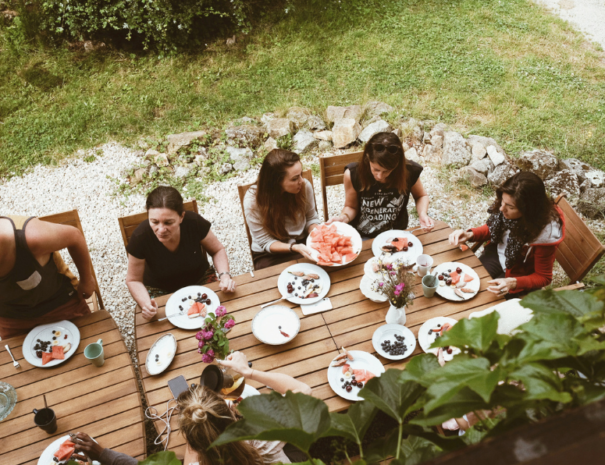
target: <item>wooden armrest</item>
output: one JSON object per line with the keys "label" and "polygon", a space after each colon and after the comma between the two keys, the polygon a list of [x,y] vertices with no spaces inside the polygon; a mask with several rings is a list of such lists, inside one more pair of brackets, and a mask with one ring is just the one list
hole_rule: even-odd
{"label": "wooden armrest", "polygon": [[96,292],[93,292],[93,293],[90,298],[86,299],[86,303],[87,303],[91,311],[91,312],[95,312],[99,310],[98,298]]}
{"label": "wooden armrest", "polygon": [[575,290],[584,288],[586,286],[582,283],[574,283],[576,284],[572,284],[554,289],[555,291],[570,290]]}

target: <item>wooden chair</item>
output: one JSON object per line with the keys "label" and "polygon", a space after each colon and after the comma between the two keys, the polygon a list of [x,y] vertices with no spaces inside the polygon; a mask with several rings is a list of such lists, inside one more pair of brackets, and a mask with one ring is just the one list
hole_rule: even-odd
{"label": "wooden chair", "polygon": [[324,216],[324,221],[328,221],[327,189],[326,191],[327,186],[343,184],[344,171],[347,164],[360,161],[363,154],[363,151],[320,158],[321,184],[323,202]]}
{"label": "wooden chair", "polygon": [[[556,253],[556,259],[569,277],[571,284],[555,290],[571,290],[581,288],[585,286],[580,282],[605,253],[605,247],[588,227],[571,206],[564,196],[560,195],[555,201],[564,214],[566,226],[565,238],[558,247]],[[475,253],[482,244],[477,242],[471,248]]]}
{"label": "wooden chair", "polygon": [[[79,215],[77,210],[74,210],[38,218],[41,220],[52,223],[72,226],[76,228],[84,235],[83,229],[81,224]],[[95,290],[93,296],[86,300],[93,312],[101,309],[105,309],[102,299],[96,275],[93,266],[91,272],[95,282]]]}
{"label": "wooden chair", "polygon": [[[133,233],[140,223],[148,219],[148,215],[147,212],[137,214],[118,218],[118,220],[125,248],[127,246],[131,237]],[[198,214],[198,208],[196,200],[191,200],[193,201],[183,203],[184,211],[192,211]]]}
{"label": "wooden chair", "polygon": [[[252,240],[248,225],[246,220],[244,206],[244,198],[248,190],[254,183],[244,185],[238,185],[238,191],[242,212],[244,219],[244,224],[249,244],[250,249],[251,251]],[[307,170],[302,172],[302,176],[306,179],[311,183],[311,187],[313,188],[313,179],[311,170]]]}

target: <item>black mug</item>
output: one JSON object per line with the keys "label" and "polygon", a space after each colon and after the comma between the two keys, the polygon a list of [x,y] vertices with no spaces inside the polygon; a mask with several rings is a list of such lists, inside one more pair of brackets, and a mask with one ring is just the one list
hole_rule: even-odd
{"label": "black mug", "polygon": [[35,409],[32,411],[35,415],[34,420],[35,424],[49,434],[53,434],[57,429],[57,425],[56,418],[55,414],[53,410],[49,408],[44,408],[39,410]]}

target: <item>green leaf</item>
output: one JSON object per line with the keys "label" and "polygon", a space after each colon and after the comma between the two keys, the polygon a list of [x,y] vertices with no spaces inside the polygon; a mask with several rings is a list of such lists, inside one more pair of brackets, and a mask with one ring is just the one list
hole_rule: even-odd
{"label": "green leaf", "polygon": [[148,457],[144,460],[137,463],[140,465],[181,465],[181,462],[177,458],[175,453],[171,451],[163,451],[152,455]]}
{"label": "green leaf", "polygon": [[404,434],[420,437],[431,442],[444,451],[452,451],[457,450],[465,446],[465,442],[461,438],[457,436],[445,437],[438,434],[429,428],[420,426],[418,425],[404,424],[403,429]]}
{"label": "green leaf", "polygon": [[350,407],[347,413],[330,413],[331,423],[331,427],[324,435],[325,437],[334,436],[339,436],[344,437],[360,445],[363,438],[377,411],[376,407],[371,402],[357,402]]}
{"label": "green leaf", "polygon": [[319,399],[300,393],[293,393],[289,391],[283,396],[277,392],[245,398],[237,408],[245,418],[229,426],[225,431],[211,446],[212,447],[240,440],[252,439],[265,440],[275,440],[287,442],[308,453],[310,446],[326,432],[330,426],[330,417],[326,404]]}
{"label": "green leaf", "polygon": [[410,421],[411,424],[415,424],[423,426],[432,426],[437,425],[452,418],[460,417],[469,412],[474,410],[491,409],[490,404],[486,403],[478,394],[466,387],[459,391],[452,397],[448,400],[447,405],[443,405],[435,409],[429,413],[425,410],[419,415]]}
{"label": "green leaf", "polygon": [[534,363],[525,364],[519,369],[514,371],[509,374],[510,379],[521,381],[524,384],[527,394],[524,398],[537,400],[548,399],[557,402],[567,403],[572,401],[571,395],[566,392],[562,392],[562,386],[561,381],[557,375],[549,368],[541,364]]}
{"label": "green leaf", "polygon": [[378,463],[384,460],[388,457],[394,457],[396,453],[399,433],[399,429],[397,426],[386,435],[386,436],[375,441],[368,446],[364,448],[366,461],[372,464]]}
{"label": "green leaf", "polygon": [[497,334],[498,320],[500,316],[498,312],[494,312],[479,318],[466,319],[466,318],[460,320],[442,336],[437,339],[430,347],[454,346],[460,348],[469,347],[478,351],[483,352],[487,350],[495,339]]}
{"label": "green leaf", "polygon": [[400,382],[411,381],[416,381],[426,387],[431,384],[425,380],[426,376],[432,372],[441,368],[437,359],[433,354],[422,354],[414,357],[408,362],[400,377]]}
{"label": "green leaf", "polygon": [[590,293],[574,291],[555,291],[551,289],[533,292],[527,296],[521,301],[521,305],[531,309],[537,314],[568,314],[578,318],[594,312],[603,312],[603,303]]}
{"label": "green leaf", "polygon": [[365,399],[387,414],[401,423],[406,416],[408,408],[414,404],[419,397],[424,392],[424,388],[416,382],[410,381],[404,383],[398,382],[401,375],[401,370],[389,369],[379,377],[375,377],[368,381],[363,389],[359,392],[359,396]]}
{"label": "green leaf", "polygon": [[440,449],[435,446],[435,444],[421,437],[413,436],[409,436],[408,438],[403,440],[401,444],[401,452],[400,459],[390,463],[397,465],[397,461],[403,465],[416,465],[421,464],[436,457],[441,454]]}

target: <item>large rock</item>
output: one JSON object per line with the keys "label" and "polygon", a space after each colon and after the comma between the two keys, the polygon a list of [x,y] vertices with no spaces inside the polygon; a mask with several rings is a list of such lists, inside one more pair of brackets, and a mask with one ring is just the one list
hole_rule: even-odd
{"label": "large rock", "polygon": [[481,160],[487,155],[487,151],[486,147],[482,144],[478,142],[473,145],[471,149],[472,157],[473,160]]}
{"label": "large rock", "polygon": [[313,135],[316,139],[324,141],[332,141],[332,131],[325,130],[323,131],[319,131],[314,133]]}
{"label": "large rock", "polygon": [[318,141],[310,131],[302,129],[293,138],[293,151],[298,154],[306,152],[310,150],[314,147],[318,145]]}
{"label": "large rock", "polygon": [[305,124],[305,127],[310,130],[315,131],[320,131],[326,129],[326,125],[322,118],[316,115],[311,115],[307,120]]}
{"label": "large rock", "polygon": [[542,179],[545,180],[557,171],[559,163],[557,157],[547,152],[540,150],[532,150],[534,151],[522,152],[517,162],[517,164],[522,170],[529,171],[537,175]]}
{"label": "large rock", "polygon": [[495,146],[491,145],[487,147],[487,153],[492,163],[496,166],[500,165],[502,163],[506,160],[505,156],[497,150]]}
{"label": "large rock", "polygon": [[436,134],[432,136],[431,137],[430,143],[436,148],[440,148],[439,149],[443,148],[443,143],[444,137],[441,135]]}
{"label": "large rock", "polygon": [[580,194],[580,189],[577,175],[569,170],[561,170],[555,174],[545,182],[545,186],[550,192],[553,197],[556,197],[562,194],[568,197],[578,197]]}
{"label": "large rock", "polygon": [[269,152],[274,149],[278,148],[277,141],[271,137],[269,137],[264,143],[264,147],[267,152]]}
{"label": "large rock", "polygon": [[487,177],[490,184],[497,188],[501,186],[506,180],[515,174],[518,170],[514,166],[507,162],[504,162],[495,168]]}
{"label": "large rock", "polygon": [[354,119],[358,124],[363,114],[363,110],[361,106],[357,105],[352,105],[347,107],[331,106],[328,107],[326,113],[328,123],[335,123],[339,119]]}
{"label": "large rock", "polygon": [[470,166],[466,166],[461,168],[460,172],[461,178],[469,182],[472,188],[478,188],[487,185],[488,180],[485,174],[480,172],[476,170]]}
{"label": "large rock", "polygon": [[380,116],[383,114],[390,113],[394,111],[393,107],[385,103],[377,101],[371,101],[366,104],[365,108],[365,112],[366,118],[370,118],[376,116]]}
{"label": "large rock", "polygon": [[261,122],[266,126],[271,120],[276,119],[276,115],[273,113],[264,113],[261,118]]}
{"label": "large rock", "polygon": [[311,111],[305,108],[297,107],[293,107],[288,110],[286,117],[288,119],[293,123],[295,129],[298,130],[305,126],[305,124],[309,118],[312,114]]}
{"label": "large rock", "polygon": [[236,142],[253,147],[258,147],[261,143],[264,132],[263,128],[249,124],[247,125],[236,126],[228,128],[225,132],[229,143],[234,143]]}
{"label": "large rock", "polygon": [[193,132],[189,132],[178,134],[167,135],[168,145],[167,149],[169,155],[177,152],[179,148],[184,146],[188,146],[192,141],[200,138],[206,135],[206,131],[197,131]]}
{"label": "large rock", "polygon": [[393,130],[392,126],[387,122],[383,120],[380,120],[370,124],[361,132],[359,136],[359,140],[365,143],[369,141],[371,137],[378,133],[383,132],[389,132]]}
{"label": "large rock", "polygon": [[332,137],[335,148],[342,148],[356,141],[361,131],[361,127],[355,119],[351,118],[340,118],[335,120],[332,130]]}
{"label": "large rock", "polygon": [[599,170],[591,170],[586,172],[586,178],[590,183],[592,188],[597,188],[605,186],[605,173]]}
{"label": "large rock", "polygon": [[422,154],[425,162],[440,165],[442,162],[442,149],[436,147],[431,145],[425,145]]}
{"label": "large rock", "polygon": [[325,151],[329,150],[333,148],[333,146],[332,142],[324,140],[320,140],[318,145],[318,149],[321,151]]}
{"label": "large rock", "polygon": [[486,148],[490,146],[490,145],[496,147],[497,151],[503,155],[505,155],[505,153],[501,146],[492,138],[483,136],[475,135],[469,135],[467,139],[468,145],[472,147],[478,143],[482,145]]}
{"label": "large rock", "polygon": [[402,133],[402,137],[413,136],[414,132],[418,133],[423,134],[422,130],[418,126],[419,121],[414,118],[410,118],[409,120],[404,122],[400,124],[400,129]]}
{"label": "large rock", "polygon": [[244,160],[249,161],[253,156],[253,151],[249,148],[238,148],[227,146],[224,150],[229,154],[231,161],[236,162],[240,160]]}
{"label": "large rock", "polygon": [[476,160],[468,166],[472,168],[478,172],[486,176],[493,171],[495,167],[489,158],[485,158],[480,160]]}
{"label": "large rock", "polygon": [[249,169],[250,169],[250,164],[248,160],[244,159],[239,160],[233,164],[233,168],[238,171],[245,171]]}
{"label": "large rock", "polygon": [[579,182],[582,183],[586,180],[586,172],[594,170],[594,168],[586,163],[574,158],[570,158],[568,159],[560,159],[558,167],[559,170],[568,169],[576,174],[579,178]]}
{"label": "large rock", "polygon": [[421,163],[421,162],[416,149],[415,148],[411,148],[404,152],[404,154],[406,159],[409,160],[413,161],[417,163]]}
{"label": "large rock", "polygon": [[186,166],[177,166],[175,170],[175,177],[179,178],[183,178],[188,177],[192,170],[192,167]]}
{"label": "large rock", "polygon": [[150,160],[154,160],[157,155],[160,155],[160,151],[159,153],[158,151],[153,149],[149,149],[145,154],[145,157]]}
{"label": "large rock", "polygon": [[270,137],[277,139],[281,137],[286,136],[292,133],[294,125],[289,119],[285,118],[275,118],[268,121],[266,125],[267,131]]}
{"label": "large rock", "polygon": [[142,182],[145,174],[148,172],[145,168],[140,168],[135,170],[132,177],[131,178],[131,184],[138,184]]}
{"label": "large rock", "polygon": [[166,154],[159,154],[154,157],[154,163],[159,167],[166,167],[170,165],[168,158]]}
{"label": "large rock", "polygon": [[464,137],[460,134],[454,131],[449,131],[444,134],[444,139],[442,159],[442,165],[447,166],[460,167],[468,165],[471,159],[471,153],[467,147]]}
{"label": "large rock", "polygon": [[446,124],[444,123],[436,123],[438,124],[434,125],[430,132],[431,138],[438,136],[444,137],[445,133],[446,132],[448,128]]}
{"label": "large rock", "polygon": [[605,188],[590,188],[585,190],[585,192],[581,194],[579,202],[577,204],[577,208],[581,213],[590,218],[599,218],[605,216]]}

